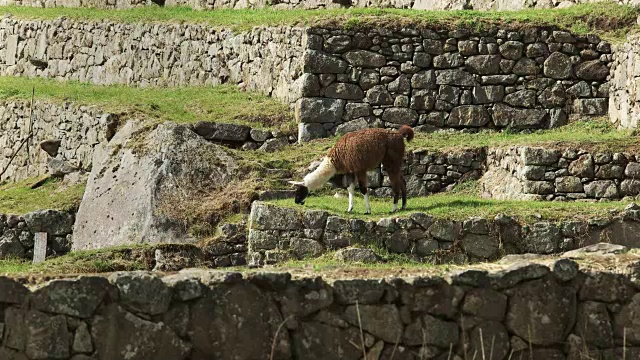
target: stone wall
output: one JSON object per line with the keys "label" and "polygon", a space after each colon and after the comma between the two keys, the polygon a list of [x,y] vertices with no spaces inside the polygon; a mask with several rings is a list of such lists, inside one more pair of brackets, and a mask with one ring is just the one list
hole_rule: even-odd
{"label": "stone wall", "polygon": [[549,254],[567,251],[602,242],[609,242],[634,248],[640,248],[640,207],[631,204],[624,212],[605,218],[595,218],[588,220],[541,221],[525,224],[512,217],[501,214],[491,219],[475,217],[461,221],[435,218],[425,213],[413,213],[409,217],[385,218],[375,221],[344,218],[317,210],[300,211],[254,201],[249,221],[248,262],[253,265],[273,264],[289,259],[300,259],[319,256],[329,251],[343,249],[353,246],[379,248],[394,254],[404,254],[418,261],[433,263],[458,263],[494,260],[509,254]]}
{"label": "stone wall", "polygon": [[117,125],[117,117],[92,106],[81,106],[70,103],[55,103],[39,100],[34,102],[33,124],[31,124],[30,101],[0,101],[0,146],[3,150],[0,159],[0,169],[4,169],[9,164],[9,160],[18,149],[22,141],[28,137],[29,129],[33,129],[34,137],[23,146],[0,179],[2,181],[16,181],[31,177],[43,175],[49,171],[48,164],[52,158],[40,149],[39,143],[46,140],[56,140],[60,142],[53,153],[56,161],[62,160],[78,168],[85,169],[90,168],[94,149],[97,144],[107,141]]}
{"label": "stone wall", "polygon": [[72,234],[74,218],[72,214],[55,210],[39,210],[34,212],[28,213],[23,216],[0,214],[0,259],[11,258],[22,258],[33,259],[34,234],[38,232],[47,232],[47,256],[52,256],[65,254],[71,250],[72,240]]}
{"label": "stone wall", "polygon": [[579,36],[563,31],[550,31],[533,28],[520,31],[495,30],[474,33],[464,30],[405,29],[398,31],[379,29],[357,31],[338,29],[310,29],[304,69],[302,97],[296,104],[296,116],[300,123],[299,137],[303,141],[357,128],[376,126],[395,127],[405,124],[416,126],[418,131],[432,131],[442,128],[501,128],[524,129],[550,128],[564,125],[569,115],[607,115],[609,88],[607,81],[612,47],[594,35]]}
{"label": "stone wall", "polygon": [[229,30],[200,25],[158,24],[127,24],[106,22],[85,22],[66,19],[48,20],[20,20],[8,16],[0,21],[0,75],[34,76],[99,84],[123,84],[133,86],[197,86],[230,83],[238,84],[242,89],[259,91],[291,103],[298,98],[299,86],[297,80],[302,71],[302,53],[306,37],[303,29],[292,27],[255,28],[249,31],[237,33]]}
{"label": "stone wall", "polygon": [[581,359],[585,352],[592,358],[633,359],[640,357],[640,329],[635,315],[640,311],[640,294],[630,277],[611,272],[580,269],[574,261],[563,259],[550,264],[520,263],[494,270],[466,270],[448,273],[444,277],[430,276],[379,278],[323,279],[317,275],[253,272],[244,274],[201,270],[190,270],[164,277],[144,272],[115,273],[107,277],[91,276],[54,280],[32,290],[9,278],[0,277],[0,305],[3,309],[0,359],[92,359],[107,360],[130,359],[148,360],[157,359],[252,359],[347,360],[370,359],[446,359],[459,360],[483,353],[494,359]]}
{"label": "stone wall", "polygon": [[199,135],[209,141],[234,148],[240,148],[244,150],[258,150],[270,152],[278,150],[297,141],[297,136],[285,133],[279,130],[273,130],[261,128],[252,128],[246,125],[223,123],[218,123],[207,121],[200,121],[193,125],[193,130]]}
{"label": "stone wall", "polygon": [[344,1],[328,0],[193,0],[1,0],[0,5],[6,5],[40,7],[83,7],[109,9],[126,9],[144,6],[184,6],[202,10],[258,8],[291,9],[323,9],[348,7],[365,8],[389,8],[427,10],[507,10],[565,8],[577,4],[590,3],[602,1],[609,1],[617,4],[638,6],[640,1],[636,0],[535,0],[531,1],[513,0],[348,0]]}
{"label": "stone wall", "polygon": [[609,114],[610,120],[620,128],[629,128],[634,129],[638,127],[638,121],[640,118],[640,36],[634,35],[630,35],[625,42],[614,46],[610,85],[610,93]]}
{"label": "stone wall", "polygon": [[496,199],[564,200],[578,200],[595,201],[601,199],[620,199],[626,197],[634,197],[640,194],[640,156],[630,152],[594,152],[576,148],[554,149],[534,147],[489,148],[487,158],[487,172],[483,175],[482,182],[484,196]]}

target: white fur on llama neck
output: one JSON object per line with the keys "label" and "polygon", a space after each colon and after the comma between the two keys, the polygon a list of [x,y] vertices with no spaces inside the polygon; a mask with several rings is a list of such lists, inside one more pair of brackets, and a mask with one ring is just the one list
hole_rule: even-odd
{"label": "white fur on llama neck", "polygon": [[336,170],[329,157],[325,157],[321,163],[315,170],[304,177],[303,181],[304,185],[311,191],[320,188],[324,184],[332,177],[336,174]]}

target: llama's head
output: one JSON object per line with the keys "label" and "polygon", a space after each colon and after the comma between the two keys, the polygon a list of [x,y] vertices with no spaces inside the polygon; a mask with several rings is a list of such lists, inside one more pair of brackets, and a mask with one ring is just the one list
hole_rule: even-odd
{"label": "llama's head", "polygon": [[295,198],[294,200],[296,204],[299,204],[304,205],[305,201],[309,194],[309,190],[307,186],[304,185],[304,182],[289,181],[289,183],[293,184],[296,188],[295,194]]}

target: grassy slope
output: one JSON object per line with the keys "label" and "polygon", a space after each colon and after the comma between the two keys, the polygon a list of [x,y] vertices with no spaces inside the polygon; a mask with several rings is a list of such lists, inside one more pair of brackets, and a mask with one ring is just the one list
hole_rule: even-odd
{"label": "grassy slope", "polygon": [[38,78],[32,79],[20,77],[0,77],[0,99],[30,99],[34,87],[36,98],[57,101],[71,101],[78,104],[95,105],[113,113],[131,113],[143,117],[185,123],[190,123],[201,120],[250,124],[255,127],[280,125],[285,124],[290,127],[294,122],[287,105],[259,93],[240,91],[236,86],[224,85],[205,87],[145,88],[118,86],[103,86],[74,82],[61,82],[54,80]]}
{"label": "grassy slope", "polygon": [[322,209],[342,217],[357,218],[369,220],[377,220],[381,218],[392,216],[405,216],[415,212],[423,212],[439,218],[447,218],[460,220],[475,216],[487,218],[491,218],[500,213],[517,217],[525,221],[532,221],[538,219],[588,219],[607,216],[611,210],[622,210],[627,203],[622,201],[610,202],[557,202],[512,200],[506,201],[483,199],[478,196],[478,188],[472,183],[459,185],[460,190],[449,193],[440,193],[424,197],[408,197],[406,210],[391,214],[392,206],[392,199],[371,198],[372,215],[364,215],[364,202],[361,195],[355,197],[353,214],[346,213],[348,198],[343,190],[343,197],[337,199],[330,195],[309,196],[304,206],[294,204],[293,199],[273,201],[276,204],[301,210],[308,209]]}
{"label": "grassy slope", "polygon": [[337,22],[349,26],[384,21],[390,24],[400,24],[399,19],[433,25],[453,23],[469,27],[484,24],[510,24],[523,23],[537,25],[555,25],[579,32],[598,31],[631,26],[635,23],[637,11],[630,7],[606,3],[580,5],[558,10],[545,10],[535,9],[512,12],[448,11],[428,11],[397,9],[345,9],[323,10],[277,10],[271,9],[243,10],[196,11],[186,8],[171,8],[149,7],[118,11],[74,8],[55,8],[43,9],[24,7],[0,7],[0,11],[24,18],[52,19],[62,16],[78,19],[95,20],[105,19],[122,22],[167,22],[178,23],[183,22],[198,23],[242,29],[262,25],[271,25],[312,24],[325,21]]}
{"label": "grassy slope", "polygon": [[40,209],[48,209],[69,210],[75,208],[79,203],[82,198],[84,191],[84,185],[80,184],[67,187],[62,185],[61,181],[53,180],[49,180],[42,186],[32,190],[30,187],[35,182],[34,178],[16,183],[11,183],[0,185],[0,213],[7,214],[23,214]]}

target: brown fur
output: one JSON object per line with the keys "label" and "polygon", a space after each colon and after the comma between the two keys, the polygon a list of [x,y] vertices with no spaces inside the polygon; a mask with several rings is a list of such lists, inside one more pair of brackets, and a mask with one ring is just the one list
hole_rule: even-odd
{"label": "brown fur", "polygon": [[414,135],[413,129],[403,124],[398,131],[376,128],[368,129],[347,133],[329,150],[328,155],[338,174],[352,174],[356,176],[359,188],[363,194],[367,194],[367,171],[376,169],[381,163],[389,176],[394,196],[394,204],[397,204],[399,196],[402,195],[402,209],[406,207],[406,184],[401,172],[401,167],[405,151],[404,140],[411,141]]}
{"label": "brown fur", "polygon": [[404,137],[409,141],[413,138],[413,130],[407,126],[403,126],[399,131],[395,131],[387,129],[373,128],[347,133],[329,150],[328,155],[336,169],[338,174],[351,173],[357,173],[374,169],[382,163],[387,171],[399,171],[404,155],[405,150]]}

